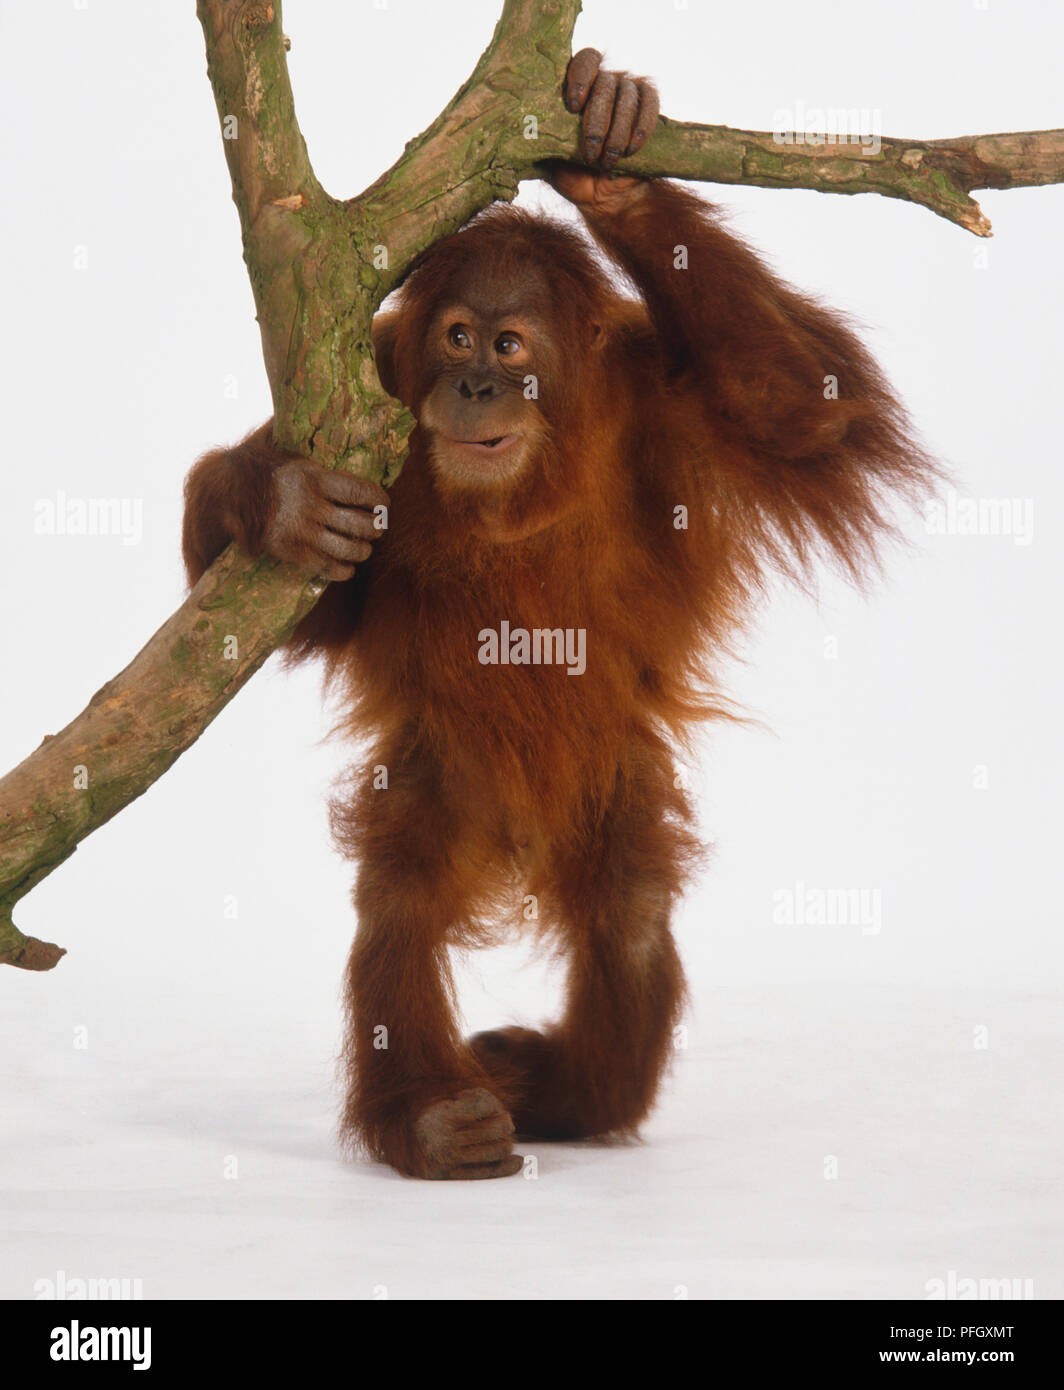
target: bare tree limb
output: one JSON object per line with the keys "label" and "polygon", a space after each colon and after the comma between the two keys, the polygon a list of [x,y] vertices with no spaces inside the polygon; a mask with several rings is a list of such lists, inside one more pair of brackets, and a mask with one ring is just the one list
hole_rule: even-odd
{"label": "bare tree limb", "polygon": [[[512,199],[521,180],[539,177],[545,161],[575,157],[579,124],[559,99],[580,0],[506,0],[495,34],[469,80],[438,118],[368,190],[345,203],[330,196],[316,180],[298,124],[287,69],[280,0],[197,0],[261,334],[279,444],[324,463],[391,481],[401,465],[412,416],[379,388],[369,335],[373,314],[415,255],[495,199]],[[145,791],[199,735],[315,603],[326,586],[269,559],[245,557],[231,546],[125,670],[96,693],[85,710],[0,781],[0,962],[38,970],[54,967],[63,949],[20,933],[11,919],[14,905],[74,850],[78,842]],[[877,152],[858,144],[789,144],[774,135],[663,120],[643,150],[619,167],[643,175],[847,193],[874,192],[914,202],[982,236],[990,229],[970,190],[1064,182],[1064,131],[925,142],[883,139]]]}
{"label": "bare tree limb", "polygon": [[990,223],[970,195],[971,190],[1029,187],[1064,182],[1064,130],[965,137],[932,141],[883,138],[867,146],[852,139],[819,144],[784,134],[751,132],[725,127],[675,123],[664,118],[642,153],[624,163],[625,172],[773,188],[801,188],[840,193],[877,193],[917,204],[979,236],[991,236]]}

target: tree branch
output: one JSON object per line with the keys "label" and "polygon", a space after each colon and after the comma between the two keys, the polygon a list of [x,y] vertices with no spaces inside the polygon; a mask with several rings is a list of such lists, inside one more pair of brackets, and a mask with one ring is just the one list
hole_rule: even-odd
{"label": "tree branch", "polygon": [[[413,417],[380,389],[372,359],[370,327],[375,310],[415,255],[497,198],[512,199],[521,180],[540,177],[543,161],[575,157],[579,120],[565,110],[560,95],[580,0],[506,0],[492,40],[469,80],[428,130],[411,142],[394,166],[361,195],[342,203],[323,190],[314,175],[295,114],[285,55],[280,0],[198,0],[198,9],[262,338],[279,444],[324,463],[390,481],[398,474]],[[20,933],[10,916],[17,901],[75,850],[77,843],[145,791],[198,736],[312,606],[326,586],[267,558],[251,559],[230,546],[127,668],[94,695],[86,709],[0,781],[0,961],[35,970],[54,967],[63,949]],[[884,139],[877,153],[856,144],[783,144],[775,136],[664,120],[642,151],[619,167],[643,175],[839,192],[876,192],[917,203],[982,236],[990,229],[969,191],[1064,182],[1064,131],[925,142]]]}
{"label": "tree branch", "polygon": [[876,193],[918,204],[979,236],[991,236],[990,223],[970,195],[971,190],[1030,187],[1064,182],[1064,130],[1001,134],[928,141],[881,138],[875,150],[852,139],[814,144],[807,137],[757,132],[663,120],[641,154],[623,163],[626,171],[653,177],[659,176],[776,188],[800,188],[839,193]]}

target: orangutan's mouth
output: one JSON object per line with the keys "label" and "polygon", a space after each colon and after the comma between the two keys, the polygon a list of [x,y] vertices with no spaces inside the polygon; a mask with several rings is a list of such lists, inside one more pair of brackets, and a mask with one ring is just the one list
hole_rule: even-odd
{"label": "orangutan's mouth", "polygon": [[500,453],[518,441],[519,436],[515,434],[506,434],[482,440],[452,440],[451,442],[476,451],[488,454]]}

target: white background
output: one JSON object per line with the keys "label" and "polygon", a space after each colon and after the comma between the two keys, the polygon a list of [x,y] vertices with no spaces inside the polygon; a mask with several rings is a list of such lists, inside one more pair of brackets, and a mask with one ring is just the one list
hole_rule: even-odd
{"label": "white background", "polygon": [[[731,689],[764,728],[713,730],[704,742],[698,799],[716,862],[686,901],[677,928],[693,991],[689,1038],[641,1146],[538,1146],[536,1180],[420,1185],[379,1166],[342,1164],[333,1145],[339,980],[353,927],[347,867],[328,845],[324,797],[346,751],[323,741],[329,723],[313,668],[285,677],[271,662],[172,771],[23,901],[20,926],[70,949],[53,974],[0,971],[3,1022],[0,1295],[24,1297],[55,1276],[140,1278],[145,1295],[544,1298],[925,1297],[929,1280],[1032,1278],[1036,1297],[1061,1297],[1060,722],[1062,188],[980,194],[997,238],[984,244],[917,207],[877,197],[704,187],[787,278],[854,314],[962,496],[1033,499],[1033,544],[998,536],[928,536],[919,517],[868,600],[827,577],[818,603],[781,592],[765,614]],[[4,647],[0,768],[11,766],[75,715],[181,601],[180,496],[184,473],[203,448],[235,439],[271,411],[195,7],[172,0],[3,0],[2,14],[4,484],[0,523],[0,616]],[[796,103],[874,110],[886,135],[929,137],[1059,127],[1064,8],[1058,0],[719,4],[590,0],[575,38],[658,80],[668,116],[764,130]],[[496,0],[290,1],[284,15],[298,112],[318,176],[343,197],[372,182],[464,82],[493,30]],[[542,1017],[555,1009],[559,980],[524,947],[507,946],[463,967],[463,1006],[470,1027]],[[35,535],[35,502],[56,495],[144,499],[144,540]],[[773,893],[795,885],[879,889],[883,929],[772,925]]]}

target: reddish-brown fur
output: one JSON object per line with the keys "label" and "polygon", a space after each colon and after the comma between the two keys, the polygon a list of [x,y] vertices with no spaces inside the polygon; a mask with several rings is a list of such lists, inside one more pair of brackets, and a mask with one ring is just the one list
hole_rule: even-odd
{"label": "reddish-brown fur", "polygon": [[[397,316],[382,318],[377,347],[382,379],[417,412],[441,370],[427,340],[433,315],[461,284],[520,289],[522,304],[550,321],[537,366],[541,399],[526,409],[544,435],[515,483],[483,492],[462,488],[431,462],[431,431],[420,427],[392,496],[390,527],[353,580],[332,585],[289,644],[293,659],[323,654],[344,699],[351,730],[375,735],[374,753],[351,776],[334,809],[337,838],[360,863],[355,899],[360,925],[349,963],[345,1134],[407,1174],[457,1176],[418,1117],[445,1114],[432,1104],[473,1090],[489,1093],[478,1133],[484,1175],[512,1171],[507,1110],[521,1133],[552,1138],[631,1131],[649,1111],[666,1064],[685,989],[668,917],[698,851],[672,751],[693,719],[727,711],[712,671],[775,569],[803,580],[818,553],[859,577],[886,529],[888,494],[918,495],[935,470],[908,434],[902,412],[871,358],[838,316],[779,282],[698,197],[658,180],[611,210],[584,210],[590,229],[639,294],[620,295],[575,231],[508,207],[494,207],[426,254],[403,287]],[[525,895],[536,895],[539,929],[552,932],[571,962],[566,1016],[543,1033],[512,1028],[463,1042],[453,1016],[447,948],[487,941],[499,916],[518,914]],[[272,504],[270,478],[280,459],[265,427],[234,450],[206,456],[189,478],[185,552],[192,582],[232,536],[253,553],[263,546]],[[506,620],[514,627],[586,629],[587,672],[572,677],[562,665],[480,665],[478,635]],[[372,768],[387,767],[388,789],[374,790]],[[825,378],[838,378],[838,399],[825,397]],[[387,1049],[373,1045],[377,1025],[387,1027]]]}

